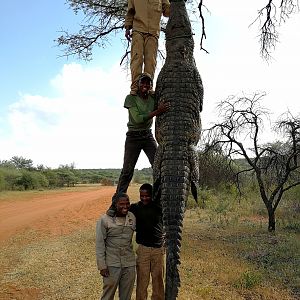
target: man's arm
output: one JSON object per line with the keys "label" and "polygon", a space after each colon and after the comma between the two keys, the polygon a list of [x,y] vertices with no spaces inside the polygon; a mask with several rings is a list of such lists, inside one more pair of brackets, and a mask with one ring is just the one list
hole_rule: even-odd
{"label": "man's arm", "polygon": [[129,211],[134,214],[135,218],[136,216],[138,206],[138,202],[136,203],[132,203],[130,206]]}
{"label": "man's arm", "polygon": [[136,103],[132,100],[131,96],[127,96],[125,100],[125,102],[124,107],[128,109],[130,115],[136,124],[140,124],[160,114],[165,112],[170,109],[170,104],[171,103],[162,101],[158,106],[157,108],[154,108],[154,110],[148,113],[141,114],[138,108]]}
{"label": "man's arm", "polygon": [[98,270],[99,270],[101,275],[105,277],[109,275],[106,263],[106,248],[105,241],[107,237],[107,228],[105,220],[105,216],[103,216],[97,221],[96,228],[96,257]]}
{"label": "man's arm", "polygon": [[135,13],[135,9],[133,0],[128,0],[128,5],[127,12],[125,18],[125,36],[129,42],[130,40],[131,42],[131,30],[133,26],[133,21]]}

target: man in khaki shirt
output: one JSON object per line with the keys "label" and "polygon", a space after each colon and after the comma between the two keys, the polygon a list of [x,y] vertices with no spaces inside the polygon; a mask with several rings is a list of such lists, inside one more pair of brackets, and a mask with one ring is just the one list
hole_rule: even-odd
{"label": "man in khaki shirt", "polygon": [[[132,80],[131,87],[131,94],[136,96],[138,89],[138,79],[142,72],[149,73],[153,79],[154,77],[158,46],[158,40],[160,32],[160,20],[162,15],[168,18],[169,14],[170,6],[169,0],[128,0],[128,7],[125,19],[125,30],[126,28],[125,36],[130,42],[132,37],[131,52],[131,59],[130,63]],[[144,65],[144,71],[143,68],[143,63]]]}
{"label": "man in khaki shirt", "polygon": [[98,269],[103,278],[103,291],[101,300],[113,300],[117,288],[119,288],[119,300],[130,300],[134,284],[136,272],[135,270],[136,262],[135,256],[132,245],[132,239],[136,224],[135,216],[129,211],[130,203],[129,198],[127,194],[121,193],[116,196],[116,215],[112,217],[105,214],[97,221],[96,230],[96,256]]}

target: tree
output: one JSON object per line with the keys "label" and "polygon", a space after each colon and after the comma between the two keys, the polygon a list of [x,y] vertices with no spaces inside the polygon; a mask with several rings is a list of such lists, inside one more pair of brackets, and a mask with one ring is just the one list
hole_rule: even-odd
{"label": "tree", "polygon": [[78,179],[74,173],[74,169],[72,164],[71,166],[65,165],[61,165],[57,170],[56,172],[58,176],[59,180],[59,186],[63,186],[65,185],[68,187],[75,186],[76,182],[77,184]]}
{"label": "tree", "polygon": [[2,172],[0,168],[0,191],[1,191],[5,190],[6,184],[6,183],[3,172]]}
{"label": "tree", "polygon": [[123,29],[124,19],[127,7],[127,0],[66,0],[72,10],[77,14],[81,11],[84,16],[83,23],[78,33],[72,34],[64,30],[61,35],[57,40],[58,45],[65,47],[65,56],[74,55],[78,55],[79,58],[86,60],[92,60],[92,51],[95,46],[105,47],[109,40],[109,36],[114,35]]}
{"label": "tree", "polygon": [[[64,56],[76,55],[81,59],[88,60],[92,59],[93,48],[97,46],[104,47],[108,44],[111,37],[122,31],[127,7],[127,0],[66,0],[70,7],[76,14],[83,13],[83,23],[77,33],[70,33],[66,30],[62,30],[61,35],[56,41],[58,45],[64,47]],[[278,1],[272,0],[265,0],[265,5],[258,9],[258,14],[253,23],[259,22],[260,31],[259,32],[260,46],[260,52],[262,57],[269,60],[271,51],[274,49],[279,39],[278,27],[283,23],[294,13],[299,12],[298,0],[282,0]],[[203,46],[203,41],[207,38],[205,30],[205,18],[203,13],[205,6],[203,0],[195,1],[193,0],[188,2],[192,9],[195,5],[198,7],[202,28],[200,48],[206,52]],[[127,56],[129,45],[127,42],[127,48],[123,58]],[[164,24],[162,24],[162,31],[164,31]]]}
{"label": "tree", "polygon": [[43,188],[47,188],[49,184],[48,180],[47,179],[42,173],[35,171],[31,171],[24,169],[22,170],[21,171],[21,175],[16,181],[16,185],[21,188],[25,190],[29,190]]}
{"label": "tree", "polygon": [[0,167],[9,168],[15,168],[14,164],[10,161],[8,160],[4,160],[0,161]]}
{"label": "tree", "polygon": [[33,161],[30,159],[23,158],[22,156],[18,157],[19,156],[13,156],[10,161],[17,169],[23,169],[32,170],[34,169],[33,165]]}
{"label": "tree", "polygon": [[[273,131],[283,134],[284,140],[269,144],[264,145],[260,145],[259,140],[260,135],[263,130],[263,121],[269,114],[267,110],[261,107],[260,103],[265,94],[254,94],[252,98],[244,96],[240,97],[232,96],[221,102],[218,106],[219,114],[221,118],[221,122],[214,125],[207,131],[207,137],[209,145],[221,147],[231,160],[237,157],[244,157],[249,165],[247,168],[237,172],[237,180],[242,173],[249,172],[254,174],[259,187],[260,195],[267,209],[269,218],[268,231],[275,231],[275,212],[281,200],[284,193],[295,186],[300,185],[300,116],[295,117],[289,112],[284,114],[275,124]],[[246,145],[249,140],[251,146]]]}
{"label": "tree", "polygon": [[2,173],[1,177],[3,177],[4,182],[2,182],[2,189],[5,190],[12,190],[16,189],[17,183],[18,180],[21,175],[21,171],[17,169],[14,167],[2,167],[0,170],[1,175]]}
{"label": "tree", "polygon": [[75,164],[73,161],[72,163],[63,165],[64,164],[59,165],[59,169],[72,170],[76,169],[75,168]]}
{"label": "tree", "polygon": [[42,173],[44,175],[48,182],[48,186],[51,188],[53,188],[61,186],[61,184],[63,185],[60,180],[60,176],[58,175],[58,171],[53,170],[49,169],[45,169],[47,170],[43,170]]}

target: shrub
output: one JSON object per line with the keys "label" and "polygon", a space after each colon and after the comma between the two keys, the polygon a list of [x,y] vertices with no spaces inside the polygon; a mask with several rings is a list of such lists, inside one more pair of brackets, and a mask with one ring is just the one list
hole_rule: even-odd
{"label": "shrub", "polygon": [[18,178],[21,176],[21,172],[15,168],[13,167],[3,167],[5,168],[1,168],[1,172],[3,180],[2,179],[3,190],[15,190],[16,188]]}
{"label": "shrub", "polygon": [[43,172],[42,174],[44,175],[48,182],[48,187],[53,188],[59,187],[59,177],[57,173],[58,172],[56,172],[52,170],[49,169],[44,171]]}
{"label": "shrub", "polygon": [[100,183],[105,186],[113,186],[114,185],[114,181],[112,179],[106,178],[102,178],[104,179],[101,179]]}
{"label": "shrub", "polygon": [[17,179],[16,184],[19,188],[20,189],[29,190],[34,189],[38,189],[48,187],[49,183],[46,177],[42,174],[38,172],[29,171],[24,169],[22,170],[21,171],[21,176]]}
{"label": "shrub", "polygon": [[1,169],[0,170],[0,191],[6,190],[5,189],[5,184],[6,186],[4,175]]}
{"label": "shrub", "polygon": [[249,289],[253,288],[261,283],[262,279],[262,275],[260,273],[253,271],[249,271],[249,270],[245,272],[241,275],[241,276],[237,283],[235,283],[235,286],[238,288]]}

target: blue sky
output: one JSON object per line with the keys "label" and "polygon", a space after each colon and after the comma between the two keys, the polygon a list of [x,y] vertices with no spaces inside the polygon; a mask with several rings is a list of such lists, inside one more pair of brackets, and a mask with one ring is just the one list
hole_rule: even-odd
{"label": "blue sky", "polygon": [[55,75],[62,64],[62,60],[56,59],[58,55],[58,49],[54,47],[54,40],[58,35],[57,31],[62,27],[67,26],[76,28],[75,22],[77,21],[72,12],[64,5],[64,1],[60,1],[56,0],[52,1],[40,0],[42,1],[4,1],[1,5],[1,12],[0,25],[2,29],[0,34],[2,47],[0,59],[1,69],[1,102],[6,104],[18,99],[18,91],[26,91],[30,93],[37,93],[46,92],[48,83],[46,79]]}
{"label": "blue sky", "polygon": [[[4,1],[1,5],[1,12],[0,25],[2,29],[0,33],[1,47],[0,65],[2,70],[0,74],[1,90],[1,103],[10,103],[18,98],[18,92],[23,91],[34,94],[39,93],[49,93],[48,79],[54,77],[61,68],[64,63],[78,61],[73,57],[68,59],[59,57],[62,53],[61,48],[56,47],[54,40],[58,38],[61,29],[67,29],[71,32],[76,32],[83,17],[74,13],[63,0],[44,0],[36,1],[32,0],[26,1],[16,0],[18,1]],[[111,65],[110,60],[102,60],[101,64],[108,68]]]}
{"label": "blue sky", "polygon": [[[82,18],[69,9],[63,0],[19,1],[4,1],[1,6],[0,31],[1,48],[0,65],[0,160],[7,159],[17,155],[32,159],[35,164],[43,164],[50,167],[57,167],[61,164],[74,163],[77,168],[118,168],[122,167],[123,149],[126,129],[127,113],[122,106],[130,84],[128,73],[119,66],[120,58],[123,54],[122,44],[119,37],[114,38],[106,49],[95,49],[94,60],[87,63],[72,57],[68,59],[59,57],[62,53],[60,48],[56,47],[54,40],[58,37],[61,29],[76,31]],[[248,1],[242,5],[236,0],[225,3],[220,0],[214,0],[206,4],[210,10],[206,20],[207,40],[205,46],[209,51],[209,55],[199,51],[199,42],[197,32],[197,23],[193,24],[195,32],[195,59],[205,87],[204,109],[202,116],[204,127],[217,118],[215,108],[217,102],[232,94],[247,93],[264,90],[268,93],[263,104],[271,110],[274,118],[288,109],[299,114],[300,74],[300,34],[300,14],[294,15],[280,30],[280,42],[273,53],[274,59],[268,64],[259,57],[259,45],[257,39],[257,27],[247,27],[255,19],[257,10],[262,6],[261,0]],[[140,168],[150,166],[143,154],[136,166]],[[264,139],[273,139],[265,131]]]}

